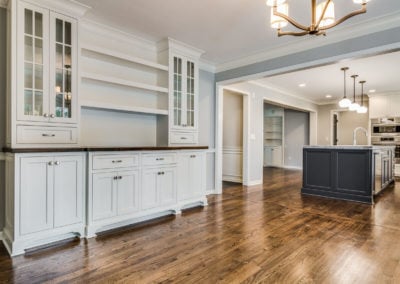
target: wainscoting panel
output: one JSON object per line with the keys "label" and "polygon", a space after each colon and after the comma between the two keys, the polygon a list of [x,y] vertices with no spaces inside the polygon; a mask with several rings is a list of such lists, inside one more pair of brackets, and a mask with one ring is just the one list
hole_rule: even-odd
{"label": "wainscoting panel", "polygon": [[242,171],[243,167],[243,149],[240,147],[224,147],[223,150],[223,178],[222,176],[223,181],[237,182],[240,183],[242,182],[243,175]]}

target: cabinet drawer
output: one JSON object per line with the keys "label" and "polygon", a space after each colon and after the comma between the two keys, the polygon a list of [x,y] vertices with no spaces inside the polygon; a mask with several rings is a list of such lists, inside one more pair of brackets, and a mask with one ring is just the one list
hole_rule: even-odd
{"label": "cabinet drawer", "polygon": [[186,133],[172,132],[170,135],[170,143],[175,144],[196,144],[197,142],[197,133]]}
{"label": "cabinet drawer", "polygon": [[143,166],[149,166],[158,165],[171,164],[176,163],[176,154],[171,154],[161,153],[159,154],[143,154],[142,158],[142,162]]}
{"label": "cabinet drawer", "polygon": [[94,156],[93,159],[93,168],[94,170],[103,169],[122,168],[129,167],[134,167],[139,166],[139,155],[102,155]]}
{"label": "cabinet drawer", "polygon": [[395,164],[395,176],[400,176],[400,164]]}
{"label": "cabinet drawer", "polygon": [[17,135],[16,139],[18,144],[73,144],[77,143],[77,128],[48,127],[32,126],[28,126],[19,125],[17,128]]}

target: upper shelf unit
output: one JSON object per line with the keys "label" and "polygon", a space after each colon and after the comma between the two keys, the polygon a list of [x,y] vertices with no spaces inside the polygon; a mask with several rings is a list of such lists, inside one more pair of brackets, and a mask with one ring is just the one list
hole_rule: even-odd
{"label": "upper shelf unit", "polygon": [[120,85],[130,87],[142,89],[146,90],[159,92],[168,94],[168,88],[142,83],[132,81],[103,75],[99,74],[95,74],[86,72],[82,72],[81,75],[81,79],[86,79],[104,82],[112,84]]}
{"label": "upper shelf unit", "polygon": [[96,46],[87,44],[84,44],[80,46],[84,50],[97,53],[103,55],[112,57],[116,58],[130,62],[140,64],[148,67],[153,68],[164,71],[169,71],[169,67],[166,65],[164,65],[157,63],[141,58],[134,56],[129,55],[116,51],[111,50]]}
{"label": "upper shelf unit", "polygon": [[152,108],[141,107],[137,106],[126,106],[115,104],[106,103],[94,101],[88,101],[84,100],[86,101],[81,101],[81,107],[97,109],[111,110],[116,111],[120,111],[138,113],[146,114],[161,115],[168,115],[168,110]]}

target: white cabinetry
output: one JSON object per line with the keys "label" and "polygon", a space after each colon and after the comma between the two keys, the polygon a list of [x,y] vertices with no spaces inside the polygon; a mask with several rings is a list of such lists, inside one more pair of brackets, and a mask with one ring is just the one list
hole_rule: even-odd
{"label": "white cabinetry", "polygon": [[173,167],[169,167],[149,168],[143,170],[142,191],[142,209],[150,209],[161,206],[168,205],[176,203],[176,170],[175,166]]}
{"label": "white cabinetry", "polygon": [[267,166],[280,167],[282,166],[282,147],[280,146],[265,146],[264,149],[264,164],[265,168]]}
{"label": "white cabinetry", "polygon": [[[188,46],[184,44],[171,39],[169,39],[165,42],[164,51],[160,51],[160,57],[165,59],[169,66],[169,117],[168,121],[169,137],[168,141],[169,145],[184,144],[198,144],[198,138],[199,86],[199,59],[203,51]],[[161,127],[165,127],[164,123]]]}
{"label": "white cabinetry", "polygon": [[25,249],[63,238],[71,234],[77,234],[84,237],[84,159],[83,154],[64,154],[60,155],[48,154],[7,154],[6,166],[7,176],[15,175],[14,179],[8,180],[6,187],[6,225],[4,231],[6,246],[12,255],[21,254]]}
{"label": "white cabinetry", "polygon": [[178,154],[178,202],[185,205],[189,205],[193,203],[202,203],[203,205],[207,205],[207,200],[205,197],[205,172],[206,168],[205,159],[205,153],[199,152],[182,152]]}
{"label": "white cabinetry", "polygon": [[[15,148],[29,145],[36,146],[47,146],[53,144],[63,145],[77,144],[78,105],[77,86],[78,61],[77,52],[78,48],[77,35],[77,20],[55,12],[48,8],[38,6],[19,1],[11,1],[11,23],[16,25],[11,27],[9,50],[10,59],[8,68],[10,73],[9,79],[11,84],[8,90],[8,104],[10,108],[8,115],[9,132],[7,141],[9,145]],[[30,132],[33,136],[41,137],[33,140],[26,139],[25,131]],[[61,135],[68,132],[75,132],[69,136]]]}
{"label": "white cabinetry", "polygon": [[392,94],[390,95],[374,95],[369,97],[369,118],[395,117],[400,117],[400,94]]}

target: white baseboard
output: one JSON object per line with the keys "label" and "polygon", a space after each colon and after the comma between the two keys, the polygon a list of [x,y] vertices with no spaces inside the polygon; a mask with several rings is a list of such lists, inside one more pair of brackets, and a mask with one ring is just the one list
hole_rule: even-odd
{"label": "white baseboard", "polygon": [[254,181],[250,181],[246,184],[243,185],[247,186],[253,186],[262,184],[264,182],[261,180],[255,180]]}
{"label": "white baseboard", "polygon": [[3,241],[3,233],[4,232],[0,231],[0,241]]}
{"label": "white baseboard", "polygon": [[282,168],[289,169],[302,170],[303,168],[302,167],[290,166],[285,166]]}
{"label": "white baseboard", "polygon": [[212,190],[206,190],[206,195],[209,195],[216,194],[216,190],[214,189],[210,189]]}
{"label": "white baseboard", "polygon": [[234,182],[238,183],[242,183],[242,178],[237,176],[224,175],[222,178],[223,181]]}

